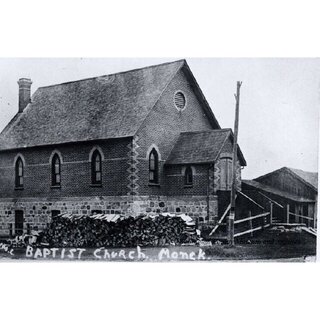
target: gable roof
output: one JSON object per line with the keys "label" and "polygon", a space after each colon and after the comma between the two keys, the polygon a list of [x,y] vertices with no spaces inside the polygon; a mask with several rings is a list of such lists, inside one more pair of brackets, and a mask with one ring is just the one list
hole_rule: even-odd
{"label": "gable roof", "polygon": [[242,180],[242,184],[244,185],[243,189],[245,190],[245,185],[249,186],[262,191],[287,199],[292,200],[296,202],[306,202],[313,203],[316,201],[315,200],[302,197],[295,195],[293,195],[285,191],[280,190],[276,188],[259,182],[254,180]]}
{"label": "gable roof", "polygon": [[264,178],[265,178],[280,172],[287,172],[294,176],[296,178],[316,191],[318,190],[318,173],[316,172],[310,172],[304,171],[300,169],[289,168],[287,167],[283,167],[279,169],[271,172],[267,174],[254,179],[254,180],[262,182]]}
{"label": "gable roof", "polygon": [[318,173],[316,172],[309,172],[298,169],[291,168],[287,168],[290,170],[295,174],[305,181],[306,182],[310,184],[317,190],[318,188]]}
{"label": "gable roof", "polygon": [[[181,133],[165,164],[189,164],[210,163],[215,162],[218,158],[224,145],[229,138],[233,139],[232,130],[230,129],[220,129],[216,130],[192,132],[185,132]],[[241,165],[246,165],[246,162],[239,147],[238,147],[238,155]]]}
{"label": "gable roof", "polygon": [[80,141],[115,138],[133,136],[164,90],[181,67],[187,63],[184,59],[172,62],[128,71],[110,75],[86,79],[38,88],[32,97],[32,101],[22,112],[15,115],[0,135],[0,150],[3,150]]}

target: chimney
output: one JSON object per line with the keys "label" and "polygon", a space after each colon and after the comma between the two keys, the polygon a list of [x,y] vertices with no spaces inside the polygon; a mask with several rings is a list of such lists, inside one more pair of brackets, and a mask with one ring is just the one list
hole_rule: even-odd
{"label": "chimney", "polygon": [[19,88],[19,113],[23,112],[23,111],[28,104],[29,103],[31,102],[31,86],[32,82],[31,79],[24,78],[20,78],[18,82]]}

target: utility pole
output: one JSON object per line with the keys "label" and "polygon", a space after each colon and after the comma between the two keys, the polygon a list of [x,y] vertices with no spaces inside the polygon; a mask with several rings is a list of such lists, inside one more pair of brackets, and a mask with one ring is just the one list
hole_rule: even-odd
{"label": "utility pole", "polygon": [[239,115],[240,92],[240,88],[242,84],[242,82],[238,81],[237,84],[237,92],[235,95],[236,104],[235,115],[234,131],[233,152],[232,173],[232,177],[231,200],[231,208],[229,216],[228,227],[228,236],[229,244],[230,246],[234,246],[234,227],[235,211],[236,189],[236,178],[237,156],[237,143],[238,137]]}

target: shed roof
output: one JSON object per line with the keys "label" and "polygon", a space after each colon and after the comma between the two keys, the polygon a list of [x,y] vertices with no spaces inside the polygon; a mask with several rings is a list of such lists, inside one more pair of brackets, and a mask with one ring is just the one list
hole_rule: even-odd
{"label": "shed roof", "polygon": [[316,189],[318,189],[318,173],[316,172],[309,172],[298,169],[291,168],[287,168],[290,170],[295,174],[305,181],[310,184]]}
{"label": "shed roof", "polygon": [[310,187],[316,191],[318,190],[318,173],[316,172],[308,172],[300,169],[296,169],[287,167],[283,167],[279,169],[259,177],[253,180],[259,181],[261,182],[265,178],[273,175],[280,172],[287,172],[289,173]]}
{"label": "shed roof", "polygon": [[289,193],[259,182],[254,180],[242,180],[242,183],[249,186],[262,191],[287,199],[292,200],[296,202],[315,202],[315,200],[310,199],[293,195]]}
{"label": "shed roof", "polygon": [[187,63],[184,59],[172,62],[119,73],[39,88],[32,97],[32,102],[20,113],[13,118],[0,135],[0,150],[3,150],[90,140],[115,138],[133,136],[164,90],[181,67]]}
{"label": "shed roof", "polygon": [[[233,139],[232,130],[230,129],[219,129],[215,130],[205,131],[189,132],[185,132],[181,133],[165,164],[186,164],[209,163],[215,162],[219,156],[224,145],[229,138]],[[238,148],[238,155],[241,165],[246,165],[245,160],[241,152],[240,148]]]}

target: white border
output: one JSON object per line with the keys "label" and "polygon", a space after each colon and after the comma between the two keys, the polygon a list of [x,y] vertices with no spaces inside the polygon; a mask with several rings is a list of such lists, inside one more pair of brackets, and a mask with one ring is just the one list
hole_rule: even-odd
{"label": "white border", "polygon": [[[1,56],[7,57],[215,57],[320,57],[319,28],[319,1],[235,1],[164,1],[159,2],[141,1],[65,1],[57,0],[54,4],[41,1],[11,1],[1,3]],[[2,302],[1,316],[5,319],[30,319],[47,318],[98,319],[102,316],[114,319],[154,319],[247,319],[319,319],[318,303],[319,299],[320,275],[319,264],[305,264],[211,263],[142,264],[134,263],[44,263],[0,262],[2,275],[0,298]]]}

